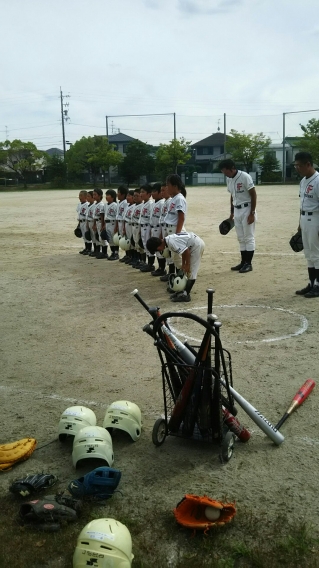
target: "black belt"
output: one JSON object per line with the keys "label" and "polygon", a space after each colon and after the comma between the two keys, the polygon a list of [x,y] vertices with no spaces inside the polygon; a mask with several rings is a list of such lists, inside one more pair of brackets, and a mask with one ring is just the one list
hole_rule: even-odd
{"label": "black belt", "polygon": [[141,226],[148,226],[151,224],[147,223],[141,223]]}
{"label": "black belt", "polygon": [[244,203],[240,205],[234,205],[235,208],[240,209],[244,207],[247,207],[251,204],[247,203]]}
{"label": "black belt", "polygon": [[301,215],[303,215],[312,216],[313,214],[313,212],[301,211]]}
{"label": "black belt", "polygon": [[114,223],[117,221],[113,220],[105,220],[105,223]]}
{"label": "black belt", "polygon": [[152,228],[156,228],[160,227],[160,225],[151,225]]}
{"label": "black belt", "polygon": [[83,219],[79,220],[79,222],[85,222],[86,220],[87,219]]}

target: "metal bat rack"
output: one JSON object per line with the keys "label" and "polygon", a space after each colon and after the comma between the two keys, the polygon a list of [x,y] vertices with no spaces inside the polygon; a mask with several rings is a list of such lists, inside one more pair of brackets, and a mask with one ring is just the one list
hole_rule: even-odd
{"label": "metal bat rack", "polygon": [[[143,331],[153,338],[161,363],[161,367],[164,407],[164,414],[153,424],[152,441],[157,446],[162,445],[168,435],[200,440],[218,444],[220,448],[220,458],[223,463],[229,461],[233,453],[235,436],[225,422],[225,413],[231,413],[232,417],[237,413],[229,387],[233,385],[232,378],[231,354],[222,347],[220,336],[221,324],[212,312],[214,290],[208,288],[207,315],[206,320],[188,312],[168,312],[161,315],[158,308],[152,308],[147,305],[135,289],[132,293],[152,317],[152,321],[143,327]],[[173,317],[177,320],[191,319],[203,328],[203,338],[200,346],[191,346],[187,342],[183,343],[172,333],[168,322]]]}

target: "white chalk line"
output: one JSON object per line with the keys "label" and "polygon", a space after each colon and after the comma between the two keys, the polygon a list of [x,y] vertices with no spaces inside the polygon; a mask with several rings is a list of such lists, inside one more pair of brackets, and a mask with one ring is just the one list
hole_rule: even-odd
{"label": "white chalk line", "polygon": [[[293,333],[271,338],[256,340],[235,341],[232,343],[243,344],[270,343],[287,339],[298,336],[302,334],[307,330],[308,326],[308,321],[306,317],[288,309],[274,307],[261,305],[217,305],[212,308],[249,308],[247,309],[257,308],[282,312],[291,314],[299,319],[301,324],[299,328]],[[187,335],[177,330],[171,324],[170,317],[169,322],[172,332],[189,341],[201,342],[201,339],[195,338]],[[200,307],[195,307],[184,310],[180,310],[186,312],[190,311],[207,309],[207,306]]]}

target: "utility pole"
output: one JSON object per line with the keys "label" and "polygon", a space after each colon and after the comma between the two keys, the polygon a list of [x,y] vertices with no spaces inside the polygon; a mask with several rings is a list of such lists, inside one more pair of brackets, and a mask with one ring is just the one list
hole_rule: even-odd
{"label": "utility pole", "polygon": [[5,126],[5,130],[6,134],[5,133],[6,139],[7,141],[9,137],[9,133],[8,128],[9,127]]}
{"label": "utility pole", "polygon": [[63,102],[64,98],[69,98],[69,95],[63,95],[62,91],[60,86],[60,91],[61,111],[61,118],[62,128],[63,146],[63,150],[64,158],[65,160],[66,150],[65,129],[65,124],[69,119],[70,120],[68,116],[68,109],[69,103],[65,103]]}

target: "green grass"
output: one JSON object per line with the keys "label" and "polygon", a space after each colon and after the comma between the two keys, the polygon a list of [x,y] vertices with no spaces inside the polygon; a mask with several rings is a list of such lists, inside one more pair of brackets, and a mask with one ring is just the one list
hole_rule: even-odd
{"label": "green grass", "polygon": [[85,524],[94,518],[115,517],[127,526],[132,535],[134,560],[131,568],[315,568],[319,567],[319,548],[318,529],[303,522],[293,523],[285,515],[271,520],[250,510],[240,510],[230,524],[211,531],[205,536],[200,530],[195,534],[191,531],[177,525],[171,511],[160,510],[149,501],[145,503],[136,496],[133,503],[127,497],[116,494],[112,499],[101,504],[86,503],[81,517],[77,523],[66,525],[57,533],[42,533],[20,526],[16,520],[20,501],[11,495],[0,498],[0,568],[10,566],[14,568],[72,568],[72,559],[78,534]]}

